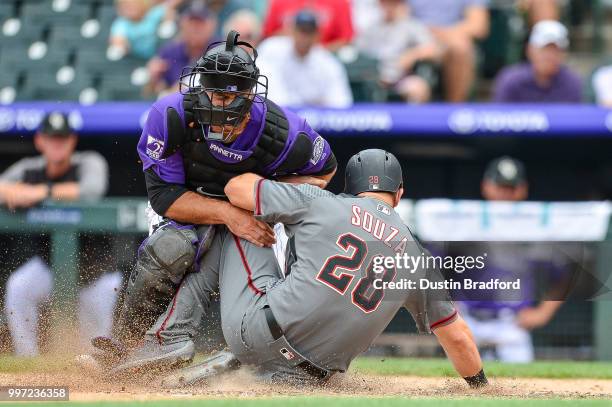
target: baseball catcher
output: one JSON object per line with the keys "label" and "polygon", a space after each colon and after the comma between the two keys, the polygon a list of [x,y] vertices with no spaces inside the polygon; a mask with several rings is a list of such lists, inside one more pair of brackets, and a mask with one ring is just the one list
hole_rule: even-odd
{"label": "baseball catcher", "polygon": [[[458,372],[473,388],[487,384],[479,354],[468,327],[459,315],[445,290],[426,291],[418,288],[396,290],[388,288],[390,283],[426,278],[430,281],[443,281],[438,269],[421,269],[414,271],[386,264],[380,270],[375,267],[377,258],[405,254],[419,257],[423,250],[395,210],[403,193],[401,166],[393,155],[382,150],[365,150],[352,157],[347,165],[345,194],[336,195],[311,185],[296,185],[271,181],[251,173],[233,178],[225,187],[225,192],[233,205],[253,212],[259,221],[283,224],[290,239],[287,270],[284,278],[270,249],[258,246],[238,237],[227,228],[220,228],[200,271],[187,275],[180,289],[192,292],[199,301],[191,306],[196,310],[188,315],[178,313],[171,306],[155,325],[174,343],[187,343],[190,339],[188,325],[196,323],[205,315],[211,293],[220,292],[223,333],[234,359],[229,355],[173,374],[165,379],[165,385],[194,384],[214,373],[211,363],[231,368],[231,360],[254,366],[258,375],[267,380],[310,382],[326,382],[335,372],[345,372],[354,358],[365,350],[385,328],[401,307],[408,308],[421,332],[434,332]],[[146,366],[136,359],[126,369]],[[147,334],[148,342],[155,341],[153,329]],[[146,354],[146,345],[140,350]]]}
{"label": "baseball catcher", "polygon": [[[308,182],[324,187],[336,171],[336,161],[328,143],[302,119],[267,99],[267,81],[256,66],[257,52],[250,44],[239,40],[239,33],[231,31],[224,42],[212,44],[194,66],[186,68],[181,78],[180,91],[158,100],[150,110],[138,146],[138,152],[142,161],[150,205],[150,235],[139,248],[135,267],[130,277],[114,338],[94,338],[93,344],[103,350],[104,359],[114,362],[123,358],[170,303],[177,314],[187,315],[192,309],[182,310],[181,306],[193,304],[193,300],[175,296],[180,283],[189,272],[198,271],[208,263],[210,247],[223,235],[215,236],[215,225],[225,225],[228,231],[258,247],[270,246],[276,240],[271,227],[263,221],[255,219],[250,212],[231,205],[225,197],[224,187],[232,177],[248,172],[289,182]],[[178,347],[163,338],[160,329],[157,344],[167,346],[155,352],[158,356],[165,353],[176,360],[190,359],[194,352],[192,346]],[[180,295],[189,296],[188,290],[182,290]]]}

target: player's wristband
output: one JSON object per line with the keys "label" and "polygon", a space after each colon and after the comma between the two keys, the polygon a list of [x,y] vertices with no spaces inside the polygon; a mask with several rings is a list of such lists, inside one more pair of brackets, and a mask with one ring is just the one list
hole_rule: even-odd
{"label": "player's wristband", "polygon": [[483,369],[481,369],[480,372],[473,376],[465,377],[464,378],[465,380],[471,388],[478,388],[486,386],[488,383],[488,381],[485,374]]}
{"label": "player's wristband", "polygon": [[47,199],[52,198],[52,194],[53,184],[54,186],[53,182],[48,182],[47,185],[48,189],[47,190],[47,195],[46,197]]}

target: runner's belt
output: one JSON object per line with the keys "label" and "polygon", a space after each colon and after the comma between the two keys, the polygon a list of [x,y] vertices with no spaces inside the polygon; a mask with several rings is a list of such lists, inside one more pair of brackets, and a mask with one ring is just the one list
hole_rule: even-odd
{"label": "runner's belt", "polygon": [[272,311],[268,305],[263,308],[268,326],[275,343],[283,340],[283,343],[279,350],[278,350],[285,359],[289,362],[291,366],[301,369],[311,376],[319,380],[324,380],[328,378],[332,375],[331,371],[319,367],[310,361],[293,348],[288,342]]}

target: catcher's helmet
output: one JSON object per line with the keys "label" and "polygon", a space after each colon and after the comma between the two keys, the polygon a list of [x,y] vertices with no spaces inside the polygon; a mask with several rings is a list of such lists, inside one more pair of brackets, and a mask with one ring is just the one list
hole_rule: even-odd
{"label": "catcher's helmet", "polygon": [[[239,33],[232,30],[228,35],[226,41],[212,43],[201,58],[196,62],[195,66],[185,68],[180,79],[180,89],[183,94],[195,95],[196,99],[193,109],[195,117],[202,126],[220,126],[223,130],[219,133],[215,133],[209,128],[205,135],[206,139],[226,142],[231,141],[234,129],[239,125],[249,112],[253,103],[264,103],[267,97],[267,78],[261,75],[256,65],[257,53],[253,46],[246,42],[238,41]],[[214,94],[223,95],[219,99],[220,103],[213,104]],[[244,48],[249,48],[252,52],[253,56]]]}
{"label": "catcher's helmet", "polygon": [[401,165],[394,155],[386,151],[379,149],[368,149],[360,152],[351,157],[346,167],[345,174],[345,193],[356,195],[363,192],[397,192],[401,187],[403,182]]}

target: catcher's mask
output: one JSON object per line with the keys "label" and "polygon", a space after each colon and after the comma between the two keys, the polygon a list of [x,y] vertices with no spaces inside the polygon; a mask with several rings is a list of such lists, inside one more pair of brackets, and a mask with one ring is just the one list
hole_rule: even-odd
{"label": "catcher's mask", "polygon": [[[208,126],[208,131],[204,132],[206,140],[220,141],[226,143],[232,142],[236,136],[236,130],[242,123],[249,113],[253,103],[264,103],[267,97],[267,78],[260,74],[255,62],[257,58],[257,52],[251,44],[242,41],[238,41],[239,33],[232,30],[228,35],[226,41],[212,43],[195,65],[184,69],[180,79],[180,90],[182,94],[193,95],[196,99],[194,106],[194,115],[202,127]],[[249,54],[245,48],[251,49],[253,56]]]}

